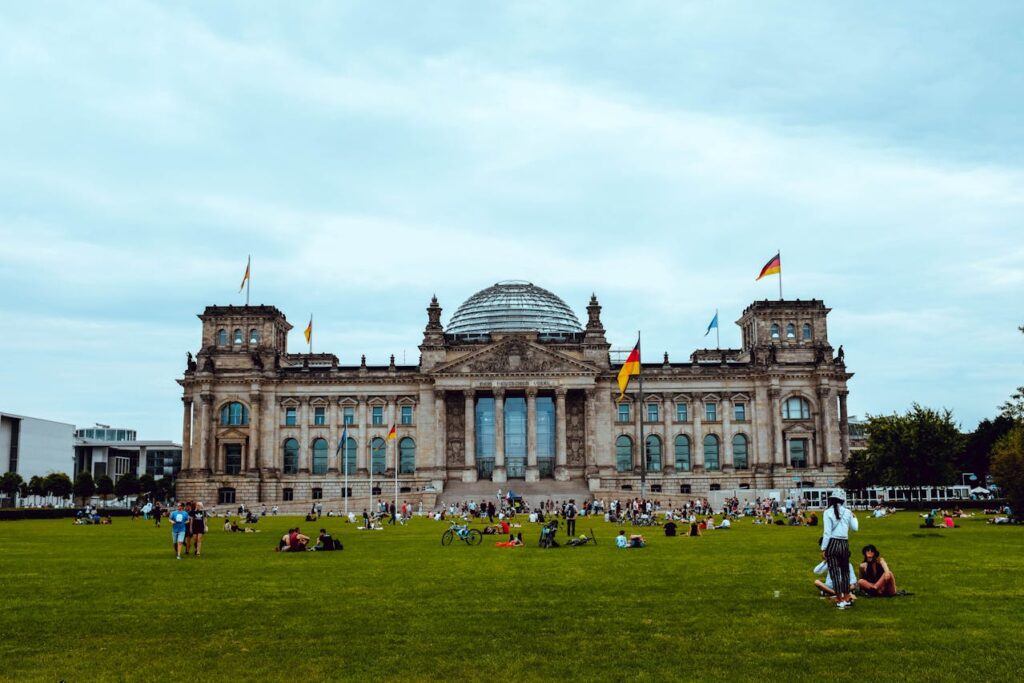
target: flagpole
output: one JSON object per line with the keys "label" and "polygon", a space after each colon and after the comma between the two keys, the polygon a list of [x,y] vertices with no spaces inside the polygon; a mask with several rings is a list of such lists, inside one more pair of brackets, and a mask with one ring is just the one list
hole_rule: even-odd
{"label": "flagpole", "polygon": [[347,520],[349,511],[349,489],[347,459],[347,427],[343,432],[343,444],[342,448],[345,494],[345,514]]}
{"label": "flagpole", "polygon": [[718,319],[718,315],[719,311],[716,307],[715,321],[716,323],[716,349],[720,349],[720,322]]}
{"label": "flagpole", "polygon": [[[399,457],[397,445],[398,446],[397,429],[393,441],[393,448],[395,471],[394,505],[393,517],[397,517],[398,511],[397,503],[399,492]],[[397,423],[392,427],[396,429]]]}
{"label": "flagpole", "polygon": [[644,411],[642,373],[642,360],[641,337],[640,331],[638,329],[638,340],[637,347],[639,351],[638,364],[639,400],[638,402],[640,442],[641,463],[641,472],[640,495],[641,500],[645,499],[646,476],[647,472],[646,453],[646,444],[644,438]]}
{"label": "flagpole", "polygon": [[250,297],[251,275],[251,253],[248,257],[247,266],[247,272],[249,273],[249,277],[246,278],[246,306],[248,307],[250,304]]}
{"label": "flagpole", "polygon": [[781,250],[779,250],[777,256],[779,263],[779,291],[780,301],[784,300],[783,299],[782,286],[782,280],[781,257]]}
{"label": "flagpole", "polygon": [[[368,509],[373,510],[374,501],[373,500],[373,495],[372,478],[374,465],[373,461],[373,457],[372,438],[371,440],[370,451],[369,455],[370,459],[369,468],[369,505]],[[365,411],[363,413],[365,416]]]}
{"label": "flagpole", "polygon": [[312,355],[312,350],[313,328],[313,315],[311,312],[309,327],[310,331],[309,340],[309,354]]}

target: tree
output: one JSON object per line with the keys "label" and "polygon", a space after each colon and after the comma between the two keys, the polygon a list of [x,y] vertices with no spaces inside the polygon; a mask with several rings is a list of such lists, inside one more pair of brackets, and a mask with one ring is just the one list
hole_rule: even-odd
{"label": "tree", "polygon": [[68,475],[62,472],[55,472],[47,475],[44,481],[44,486],[47,494],[62,500],[68,498],[72,495],[73,485]]}
{"label": "tree", "polygon": [[152,475],[148,473],[144,473],[138,480],[140,492],[147,495],[151,495],[155,488],[156,481]]}
{"label": "tree", "polygon": [[112,480],[108,475],[105,474],[96,479],[96,493],[101,496],[104,501],[107,501],[114,493],[114,484]]}
{"label": "tree", "polygon": [[46,487],[44,478],[39,476],[32,476],[28,483],[29,494],[37,498],[33,503],[39,505],[39,498],[42,498],[46,496]]}
{"label": "tree", "polygon": [[[1001,407],[1001,415],[1009,418],[1018,422],[1024,422],[1024,386],[1020,386]],[[1018,329],[1024,334],[1024,325]]]}
{"label": "tree", "polygon": [[1000,415],[993,420],[985,419],[980,422],[974,432],[966,436],[964,449],[957,461],[957,466],[961,472],[967,472],[975,474],[977,478],[976,486],[985,486],[986,476],[989,472],[993,448],[997,442],[1011,430],[1015,424],[1012,419],[1004,415]]}
{"label": "tree", "polygon": [[1020,517],[1024,508],[1024,425],[1018,425],[997,442],[993,450],[992,467],[993,477],[1008,501],[1015,516]]}
{"label": "tree", "polygon": [[15,472],[7,472],[0,477],[0,491],[9,496],[12,500],[12,504],[19,493],[23,482],[22,477]]}
{"label": "tree", "polygon": [[140,489],[139,485],[139,481],[133,473],[127,473],[118,479],[114,487],[114,492],[119,500],[137,495]]}
{"label": "tree", "polygon": [[867,447],[861,457],[851,459],[845,485],[856,483],[866,486],[877,485],[902,486],[947,485],[956,482],[955,462],[962,449],[963,438],[956,425],[949,410],[938,411],[915,404],[904,415],[869,416],[867,422]]}
{"label": "tree", "polygon": [[96,494],[96,485],[91,474],[87,471],[83,471],[78,474],[74,483],[74,495],[80,499],[83,506],[86,501]]}

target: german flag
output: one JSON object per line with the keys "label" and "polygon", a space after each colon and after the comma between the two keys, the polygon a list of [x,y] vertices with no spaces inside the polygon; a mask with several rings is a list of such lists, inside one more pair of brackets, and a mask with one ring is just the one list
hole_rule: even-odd
{"label": "german flag", "polygon": [[304,331],[304,335],[307,343],[311,342],[312,333],[313,329],[313,320],[311,315],[309,323]]}
{"label": "german flag", "polygon": [[386,439],[390,441],[390,440],[394,440],[396,437],[396,425],[392,425],[392,426],[390,430],[387,435]]}
{"label": "german flag", "polygon": [[627,359],[618,373],[618,383],[620,390],[620,396],[618,402],[624,398],[626,389],[631,376],[639,376],[641,371],[640,358],[640,343],[638,339],[636,346],[630,353]]}
{"label": "german flag", "polygon": [[774,274],[781,274],[781,262],[780,253],[778,253],[768,261],[761,270],[759,275],[755,281],[759,280],[766,276]]}
{"label": "german flag", "polygon": [[251,255],[247,261],[247,265],[241,285],[239,291],[240,294],[245,288],[246,284],[249,280],[250,276],[251,260]]}

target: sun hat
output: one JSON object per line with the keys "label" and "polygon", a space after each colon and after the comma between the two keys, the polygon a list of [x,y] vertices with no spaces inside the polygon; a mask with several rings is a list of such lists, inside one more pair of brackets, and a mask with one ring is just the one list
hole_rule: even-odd
{"label": "sun hat", "polygon": [[839,488],[835,488],[830,492],[829,497],[838,499],[843,502],[847,501],[846,500],[846,496],[845,491]]}

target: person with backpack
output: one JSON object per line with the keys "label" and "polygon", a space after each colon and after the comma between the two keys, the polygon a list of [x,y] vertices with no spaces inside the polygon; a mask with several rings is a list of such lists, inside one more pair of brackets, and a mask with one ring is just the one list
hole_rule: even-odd
{"label": "person with backpack", "polygon": [[836,596],[832,599],[838,609],[845,609],[852,606],[852,598],[850,589],[851,579],[849,572],[850,551],[849,546],[849,534],[858,530],[858,522],[856,516],[845,506],[846,496],[844,490],[836,488],[829,494],[827,510],[823,513],[824,529],[821,543],[822,557],[827,563],[832,586],[836,588]]}
{"label": "person with backpack", "polygon": [[566,530],[567,535],[571,538],[571,537],[575,536],[575,526],[578,513],[574,500],[575,499],[570,499],[568,504],[565,510]]}

